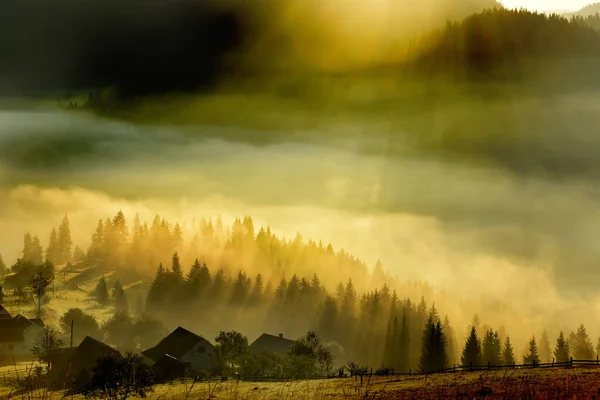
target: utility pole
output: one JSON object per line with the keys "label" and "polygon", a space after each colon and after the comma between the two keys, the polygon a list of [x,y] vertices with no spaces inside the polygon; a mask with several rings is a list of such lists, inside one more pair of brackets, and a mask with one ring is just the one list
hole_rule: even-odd
{"label": "utility pole", "polygon": [[71,321],[71,327],[70,342],[70,346],[72,349],[73,345],[73,332],[74,320]]}

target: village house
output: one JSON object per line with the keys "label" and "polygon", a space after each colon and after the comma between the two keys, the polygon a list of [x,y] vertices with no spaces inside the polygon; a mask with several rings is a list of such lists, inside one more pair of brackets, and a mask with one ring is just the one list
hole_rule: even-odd
{"label": "village house", "polygon": [[0,305],[0,359],[11,359],[14,357],[21,360],[31,358],[31,348],[34,346],[36,338],[39,332],[44,326],[43,320],[37,319],[29,319],[20,314],[12,317],[6,309]]}
{"label": "village house", "polygon": [[269,352],[279,354],[284,354],[289,352],[290,348],[295,342],[295,341],[288,339],[283,337],[283,333],[277,336],[264,333],[249,346],[251,352],[257,354],[265,352]]}
{"label": "village house", "polygon": [[74,389],[76,393],[80,386],[88,380],[92,369],[100,358],[110,353],[119,354],[117,350],[102,342],[87,335],[79,345],[80,346],[61,349],[61,353],[56,357],[49,376],[50,381],[54,389]]}
{"label": "village house", "polygon": [[[187,368],[193,370],[209,370],[213,368],[212,355],[214,351],[214,346],[204,338],[180,326],[162,340],[155,346],[141,353],[156,364],[161,365],[168,360],[162,356],[169,355],[168,359],[175,359],[182,363]],[[158,363],[162,359],[162,363]]]}

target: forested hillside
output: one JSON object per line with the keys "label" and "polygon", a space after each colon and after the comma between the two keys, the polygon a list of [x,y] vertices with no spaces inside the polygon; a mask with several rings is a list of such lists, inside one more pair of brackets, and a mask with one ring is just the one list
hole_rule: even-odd
{"label": "forested hillside", "polygon": [[[472,78],[493,77],[497,73],[506,78],[522,78],[525,71],[542,75],[560,61],[574,61],[573,70],[563,69],[565,76],[574,71],[589,68],[585,61],[591,60],[597,65],[600,52],[600,33],[592,27],[593,19],[574,18],[570,20],[557,15],[548,16],[523,10],[494,9],[471,15],[461,22],[448,23],[445,28],[430,35],[417,48],[430,48],[421,54],[415,54],[416,61],[411,65],[416,71],[459,72]],[[535,70],[526,70],[533,66]]]}

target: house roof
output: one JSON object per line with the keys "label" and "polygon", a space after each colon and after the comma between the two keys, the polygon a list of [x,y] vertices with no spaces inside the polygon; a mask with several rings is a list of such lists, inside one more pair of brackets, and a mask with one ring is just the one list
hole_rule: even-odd
{"label": "house roof", "polygon": [[271,335],[264,332],[260,337],[255,340],[250,346],[250,351],[257,353],[265,352],[282,353],[286,353],[290,350],[291,344],[292,346],[296,341],[279,336]]}
{"label": "house roof", "polygon": [[5,319],[12,319],[12,317],[10,313],[0,304],[0,320]]}
{"label": "house roof", "polygon": [[65,348],[61,357],[60,364],[56,364],[51,372],[53,381],[65,384],[68,379],[74,379],[85,369],[91,369],[96,363],[99,358],[110,353],[119,353],[117,350],[87,335],[77,348]]}
{"label": "house roof", "polygon": [[213,347],[207,340],[196,334],[180,326],[170,334],[159,342],[157,345],[141,353],[156,362],[165,354],[168,354],[173,357],[178,359],[187,353],[188,351],[201,342],[205,342],[208,346]]}

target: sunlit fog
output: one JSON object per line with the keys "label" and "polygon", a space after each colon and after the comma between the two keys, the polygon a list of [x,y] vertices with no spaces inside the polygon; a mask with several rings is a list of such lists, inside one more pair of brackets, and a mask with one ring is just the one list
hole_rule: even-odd
{"label": "sunlit fog", "polygon": [[[423,371],[423,326],[444,329],[446,359],[434,368],[473,363],[468,354],[470,332],[515,350],[511,365],[527,359],[534,336],[543,362],[552,362],[559,332],[570,340],[572,358],[577,328],[583,323],[593,347],[588,359],[595,359],[600,325],[600,225],[599,96],[600,7],[584,1],[518,0],[334,1],[269,0],[260,6],[241,1],[138,4],[138,0],[73,4],[10,0],[0,21],[0,35],[13,28],[22,40],[0,39],[0,50],[9,56],[0,70],[0,268],[5,310],[57,327],[69,348],[69,309],[80,308],[96,320],[96,330],[76,331],[75,347],[88,335],[114,348],[144,354],[180,325],[214,344],[221,331],[239,331],[251,343],[264,332],[294,340],[314,331],[336,358],[318,373],[356,363],[369,368]],[[163,329],[148,337],[114,329],[123,312],[138,325],[149,315]],[[52,292],[28,299],[23,290],[37,271],[52,272]],[[39,36],[54,18],[63,18],[70,27]],[[219,374],[249,374],[231,360]],[[529,11],[556,12],[551,17]],[[13,22],[31,17],[27,25]]]}

